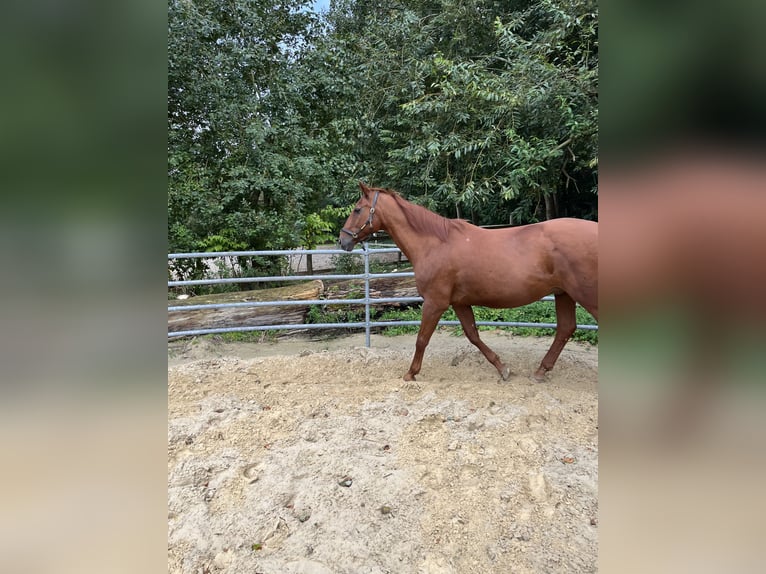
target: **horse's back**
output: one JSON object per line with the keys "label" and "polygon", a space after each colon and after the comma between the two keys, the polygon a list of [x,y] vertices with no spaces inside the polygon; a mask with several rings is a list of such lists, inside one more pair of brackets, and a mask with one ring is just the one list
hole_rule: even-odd
{"label": "horse's back", "polygon": [[549,220],[534,225],[544,226],[549,229],[553,229],[557,233],[571,234],[586,237],[597,237],[598,231],[598,222],[575,218],[557,218]]}
{"label": "horse's back", "polygon": [[543,229],[543,234],[549,242],[552,249],[566,253],[568,257],[586,263],[597,263],[598,253],[598,222],[573,218],[557,218],[537,224]]}

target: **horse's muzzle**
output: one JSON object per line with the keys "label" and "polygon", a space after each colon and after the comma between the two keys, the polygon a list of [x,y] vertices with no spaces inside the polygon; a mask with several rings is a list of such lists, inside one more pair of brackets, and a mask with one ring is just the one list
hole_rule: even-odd
{"label": "horse's muzzle", "polygon": [[341,249],[342,249],[348,252],[352,251],[354,247],[355,243],[352,237],[345,234],[341,234],[339,241]]}

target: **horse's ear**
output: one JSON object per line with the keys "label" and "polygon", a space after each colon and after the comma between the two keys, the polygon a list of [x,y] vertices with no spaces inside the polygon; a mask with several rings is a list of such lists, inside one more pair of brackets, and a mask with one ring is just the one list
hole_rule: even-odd
{"label": "horse's ear", "polygon": [[359,185],[362,192],[362,193],[365,197],[368,196],[370,189],[369,187],[365,185],[362,181],[359,181]]}

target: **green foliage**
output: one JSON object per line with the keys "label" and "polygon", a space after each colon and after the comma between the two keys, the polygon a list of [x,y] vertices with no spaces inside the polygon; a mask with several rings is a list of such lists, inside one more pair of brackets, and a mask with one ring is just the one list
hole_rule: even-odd
{"label": "green foliage", "polygon": [[329,222],[323,220],[319,214],[311,213],[306,216],[302,242],[303,246],[308,249],[313,249],[321,243],[328,241],[332,238],[333,225]]}
{"label": "green foliage", "polygon": [[598,32],[596,3],[586,0],[541,0],[511,4],[478,0],[463,2],[392,2],[378,8],[366,2],[346,2],[334,13],[336,34],[345,40],[344,58],[357,84],[363,86],[356,104],[357,122],[353,123],[364,167],[371,180],[384,182],[442,214],[468,218],[477,223],[525,223],[563,215],[596,217],[597,99]]}
{"label": "green foliage", "polygon": [[[490,0],[393,0],[383,3],[360,0],[336,0],[326,14],[313,14],[310,0],[195,0],[169,0],[168,11],[168,236],[170,252],[191,251],[227,244],[253,249],[275,249],[317,245],[335,238],[343,221],[342,213],[358,198],[358,179],[396,189],[412,200],[447,216],[468,218],[476,224],[527,223],[557,216],[597,217],[598,13],[594,0],[526,0],[507,4]],[[179,272],[190,277],[201,272],[195,263],[178,263]]]}
{"label": "green foliage", "polygon": [[[421,312],[420,308],[407,308],[400,310],[388,310],[382,313],[376,320],[385,321],[420,321],[421,317]],[[384,327],[382,331],[383,335],[393,336],[418,333],[419,328],[417,325],[394,325],[390,327]]]}
{"label": "green foliage", "polygon": [[[511,322],[556,323],[555,308],[553,302],[539,301],[522,307],[507,309],[495,309],[484,307],[474,307],[474,314],[477,322]],[[364,320],[364,306],[331,306],[313,305],[309,311],[307,322],[316,323],[357,322]],[[382,310],[373,306],[371,310],[371,319],[377,321],[421,321],[421,309],[417,307]],[[479,331],[488,331],[497,330],[509,332],[521,336],[552,336],[556,331],[551,328],[527,327],[503,327],[502,326],[479,326]],[[382,334],[389,336],[418,333],[419,325],[393,325],[381,329]],[[598,344],[598,331],[577,329],[573,336],[573,340]],[[586,310],[578,306],[576,310],[576,319],[578,324],[595,324],[594,319]],[[462,326],[445,326],[440,328],[456,336],[463,336]],[[455,311],[450,307],[443,315],[441,319],[448,321],[458,321]],[[348,298],[362,297],[360,293],[349,293]]]}
{"label": "green foliage", "polygon": [[[342,254],[331,256],[332,265],[339,274],[359,274],[364,273],[364,261],[362,255]],[[383,273],[391,271],[394,267],[401,272],[407,271],[413,269],[409,263],[389,263],[381,262],[371,258],[369,268],[371,273]]]}
{"label": "green foliage", "polygon": [[265,330],[261,331],[226,332],[212,335],[202,335],[201,338],[210,338],[213,342],[236,343],[256,343],[273,342],[277,341],[279,335],[277,331],[270,331]]}
{"label": "green foliage", "polygon": [[311,124],[303,75],[297,73],[295,56],[312,37],[317,17],[303,9],[310,3],[304,0],[235,0],[231,2],[172,0],[169,4],[168,28],[169,232],[170,250],[178,250],[228,229],[234,241],[251,249],[291,248],[300,244],[299,222],[325,200],[324,192],[333,182],[324,159],[330,154],[323,136]]}
{"label": "green foliage", "polygon": [[364,263],[362,257],[358,255],[346,254],[341,254],[331,256],[331,262],[338,274],[358,274],[364,272]]}
{"label": "green foliage", "polygon": [[326,206],[317,213],[310,213],[305,217],[302,228],[302,246],[307,249],[313,249],[321,244],[329,242],[337,238],[337,230],[342,226],[342,222],[347,218],[353,206],[341,207]]}
{"label": "green foliage", "polygon": [[363,306],[340,305],[327,306],[321,305],[311,305],[306,318],[306,323],[312,324],[331,323],[348,323],[364,321],[365,313]]}
{"label": "green foliage", "polygon": [[[540,301],[522,307],[507,309],[494,309],[483,307],[474,307],[474,314],[477,322],[490,321],[517,322],[552,323],[556,322],[554,303]],[[479,331],[496,330],[507,331],[519,336],[552,336],[556,330],[547,328],[479,326]],[[419,321],[421,317],[420,308],[410,308],[403,310],[389,310],[381,314],[377,320]],[[598,331],[584,330],[576,330],[572,339],[598,345]],[[383,333],[392,336],[403,334],[417,333],[418,326],[395,325],[384,329]],[[591,315],[578,305],[576,312],[577,324],[591,324],[595,322]],[[444,321],[458,321],[457,317],[451,307],[441,316]],[[463,336],[462,326],[448,326],[443,328],[455,335]]]}
{"label": "green foliage", "polygon": [[231,233],[227,233],[228,230],[224,230],[223,234],[210,235],[197,242],[198,247],[200,251],[211,252],[239,251],[247,249],[247,245],[243,242],[239,242],[230,238]]}

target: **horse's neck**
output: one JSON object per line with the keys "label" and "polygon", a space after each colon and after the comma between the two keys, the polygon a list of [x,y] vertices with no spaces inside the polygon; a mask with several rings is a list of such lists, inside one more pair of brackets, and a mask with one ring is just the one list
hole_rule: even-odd
{"label": "horse's neck", "polygon": [[404,212],[405,207],[401,206],[397,201],[391,198],[391,207],[386,210],[386,218],[384,222],[385,229],[413,266],[417,266],[418,262],[426,258],[434,246],[439,240],[429,234],[425,234],[413,228],[409,222]]}

